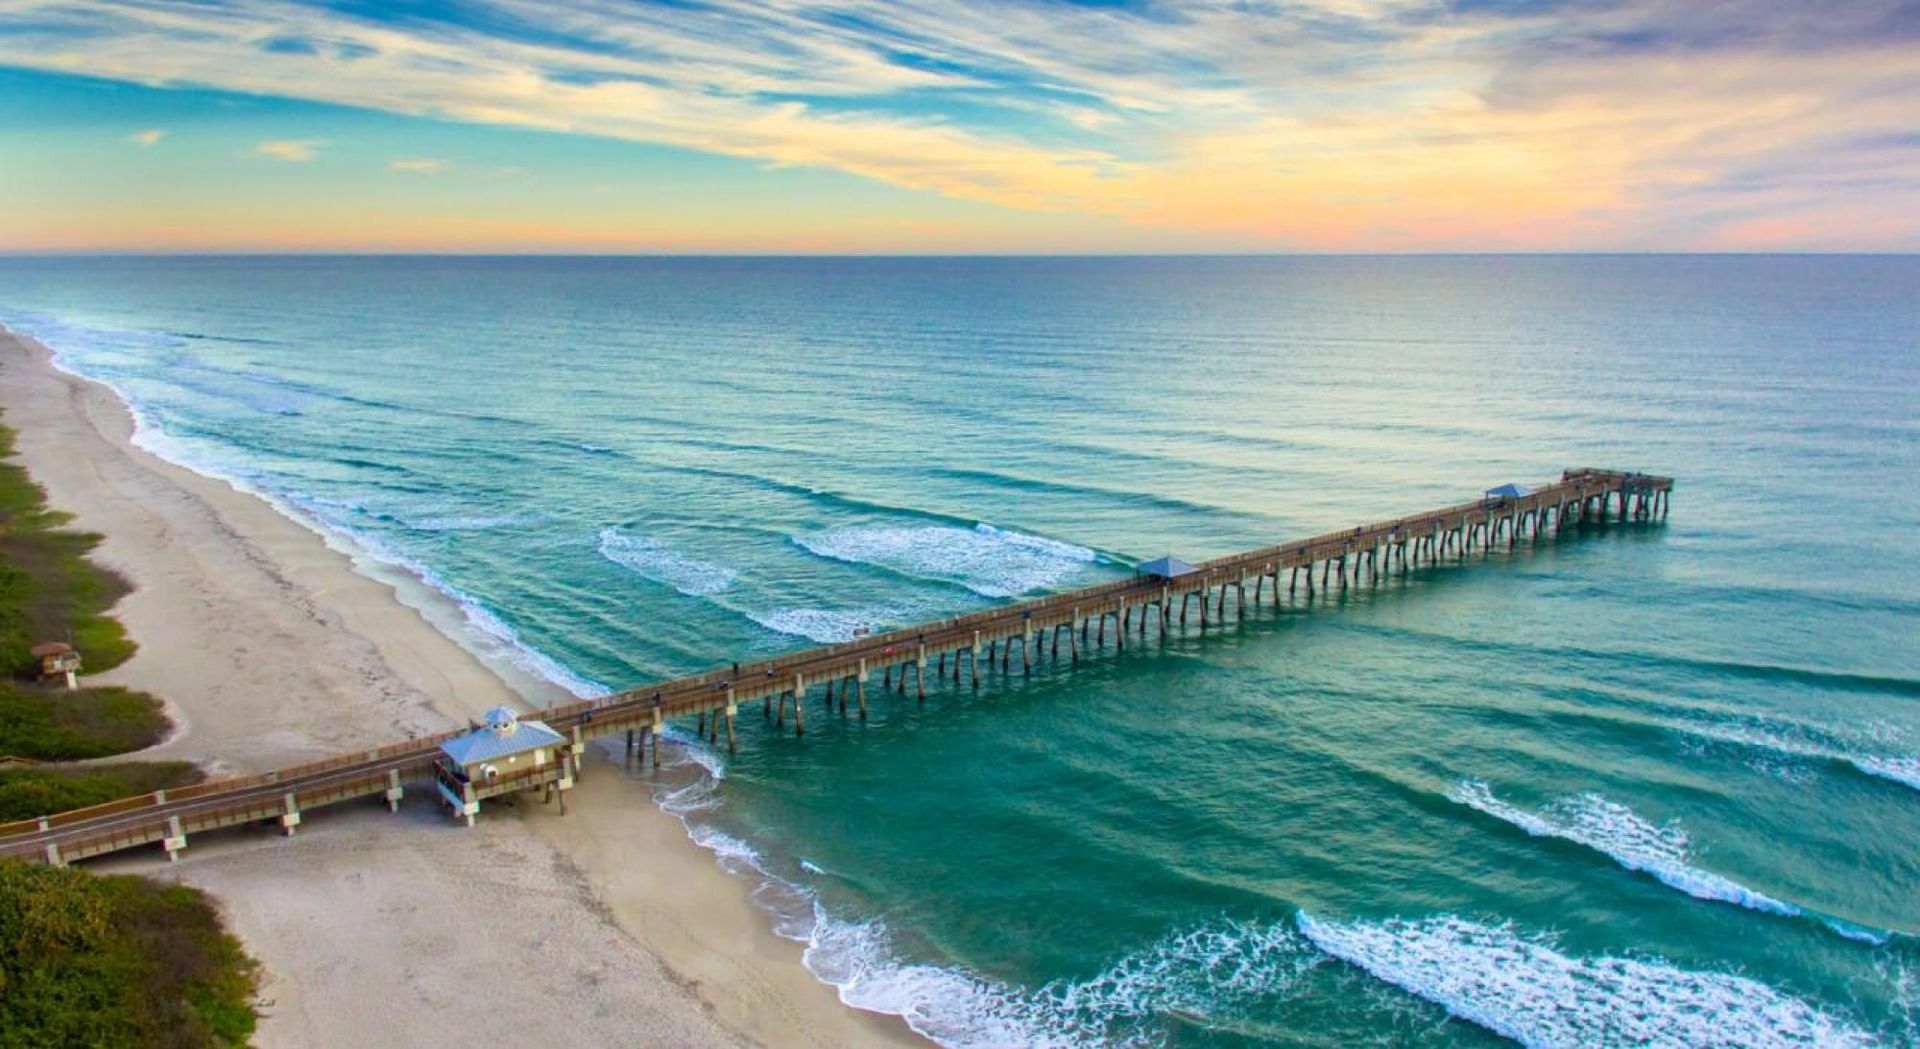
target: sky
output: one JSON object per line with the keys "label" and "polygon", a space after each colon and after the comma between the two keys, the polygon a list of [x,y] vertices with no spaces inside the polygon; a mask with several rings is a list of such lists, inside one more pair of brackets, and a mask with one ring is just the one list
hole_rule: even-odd
{"label": "sky", "polygon": [[1920,251],[1920,0],[1328,0],[1150,3],[1049,0],[330,0],[0,0],[0,251],[275,251],[877,253],[1680,251]]}

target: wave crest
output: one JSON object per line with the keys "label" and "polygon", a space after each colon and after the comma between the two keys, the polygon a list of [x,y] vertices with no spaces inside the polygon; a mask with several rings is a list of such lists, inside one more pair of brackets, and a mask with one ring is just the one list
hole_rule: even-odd
{"label": "wave crest", "polygon": [[806,638],[820,644],[832,644],[851,640],[863,631],[878,631],[920,619],[912,610],[896,606],[874,606],[858,609],[787,608],[747,613],[749,618],[762,626],[779,633]]}
{"label": "wave crest", "polygon": [[1204,1023],[1232,1022],[1287,992],[1306,971],[1322,961],[1296,931],[1286,925],[1224,920],[1176,932],[1125,956],[1091,979],[1054,981],[1030,991],[955,968],[899,961],[884,922],[840,922],[822,913],[809,936],[805,962],[818,977],[838,987],[841,999],[853,1007],[903,1016],[915,1031],[951,1049],[984,1049],[1009,1046],[1066,1047],[1089,1045],[1157,1046],[1171,1043],[1168,1017]]}
{"label": "wave crest", "polygon": [[985,597],[1006,598],[1056,588],[1098,560],[1098,554],[1088,548],[980,523],[969,529],[947,526],[855,526],[795,535],[792,542],[819,556],[850,563],[873,565],[910,576],[957,584]]}
{"label": "wave crest", "polygon": [[605,528],[599,534],[599,552],[606,559],[648,579],[667,585],[687,596],[706,596],[722,592],[731,587],[737,576],[733,570],[680,553],[652,537],[630,535],[613,528]]}
{"label": "wave crest", "polygon": [[[1860,747],[1886,747],[1904,742],[1903,734],[1870,726],[1862,740],[1829,739],[1824,732],[1804,726],[1785,726],[1764,724],[1687,723],[1678,726],[1679,731],[1709,743],[1748,748],[1776,758],[1833,763],[1850,767],[1866,775],[1920,791],[1920,756],[1862,752]],[[1791,779],[1775,761],[1762,760],[1758,768]]]}
{"label": "wave crest", "polygon": [[1699,899],[1720,901],[1784,916],[1798,916],[1801,908],[1746,887],[1722,875],[1691,865],[1691,842],[1677,820],[1654,825],[1627,806],[1590,792],[1558,800],[1536,814],[1499,800],[1486,782],[1468,779],[1457,785],[1448,798],[1521,828],[1531,836],[1559,838],[1599,851],[1629,870],[1647,873],[1665,884]]}
{"label": "wave crest", "polygon": [[1328,922],[1301,911],[1297,919],[1300,931],[1324,952],[1446,1009],[1450,1013],[1529,1047],[1620,1045],[1678,1049],[1709,1045],[1733,1049],[1814,1046],[1848,1049],[1876,1045],[1872,1035],[1825,1010],[1748,978],[1720,972],[1684,970],[1657,958],[1569,956],[1548,938],[1519,936],[1509,924],[1490,926],[1449,915],[1419,920]]}

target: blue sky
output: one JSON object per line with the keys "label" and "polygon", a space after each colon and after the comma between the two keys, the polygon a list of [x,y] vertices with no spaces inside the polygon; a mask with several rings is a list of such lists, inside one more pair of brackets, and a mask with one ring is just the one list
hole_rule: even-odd
{"label": "blue sky", "polygon": [[1893,0],[1815,6],[1778,0],[1548,0],[1302,0],[1296,3],[802,2],[361,3],[0,0],[0,250],[1032,251],[1913,250],[1920,247],[1920,3]]}

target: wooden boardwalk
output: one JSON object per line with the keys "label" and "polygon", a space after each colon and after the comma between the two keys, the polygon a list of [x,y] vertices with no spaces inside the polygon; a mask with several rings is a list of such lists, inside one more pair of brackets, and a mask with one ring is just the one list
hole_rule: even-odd
{"label": "wooden boardwalk", "polygon": [[[929,677],[977,687],[988,673],[1028,672],[1039,662],[1077,661],[1093,651],[1195,624],[1203,631],[1259,601],[1270,584],[1274,602],[1288,596],[1375,582],[1418,566],[1450,563],[1593,519],[1664,517],[1673,480],[1642,474],[1582,469],[1518,497],[1486,498],[1203,562],[1174,579],[1143,576],[1002,606],[562,705],[529,715],[570,736],[576,773],[587,740],[623,732],[628,750],[658,755],[658,741],[668,722],[692,719],[705,739],[734,747],[738,707],[756,700],[777,725],[804,735],[808,695],[818,692],[829,711],[866,717],[870,684],[924,698]],[[406,783],[429,775],[440,743],[465,729],[252,776],[227,779],[0,826],[0,855],[58,864],[156,842],[173,855],[191,835],[239,824],[275,820],[291,834],[305,810],[376,795],[397,807]]]}

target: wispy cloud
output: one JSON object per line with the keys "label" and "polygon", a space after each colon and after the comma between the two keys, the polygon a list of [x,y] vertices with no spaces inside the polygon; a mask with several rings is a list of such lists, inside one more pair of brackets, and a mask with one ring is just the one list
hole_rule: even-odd
{"label": "wispy cloud", "polygon": [[[1831,180],[1871,170],[1873,188],[1856,206],[1883,214],[1875,235],[1920,244],[1920,149],[1858,148],[1909,133],[1920,86],[1920,19],[1906,0],[1854,0],[1839,9],[1792,0],[1619,0],[1538,4],[1507,0],[1306,0],[1281,6],[1210,0],[1165,5],[1087,6],[1007,0],[713,0],[696,8],[605,0],[485,0],[440,14],[409,9],[384,19],[291,0],[215,3],[180,0],[12,0],[0,28],[0,63],[160,84],[194,84],[471,122],[531,127],[666,144],[786,166],[816,166],[1005,207],[1081,213],[1276,247],[1535,247],[1719,246],[1781,230],[1782,243],[1811,244],[1852,229],[1835,214]],[[317,143],[291,142],[266,155],[309,160]],[[1754,225],[1754,208],[1794,221]]]}
{"label": "wispy cloud", "polygon": [[449,163],[443,159],[425,158],[395,158],[388,163],[390,170],[409,173],[427,175],[439,174],[449,168]]}
{"label": "wispy cloud", "polygon": [[269,140],[257,144],[251,152],[255,155],[288,162],[303,162],[310,161],[316,157],[319,149],[326,145],[326,142],[315,140]]}
{"label": "wispy cloud", "polygon": [[162,129],[154,128],[139,131],[127,136],[127,141],[144,147],[150,147],[159,143],[164,137],[166,132]]}

